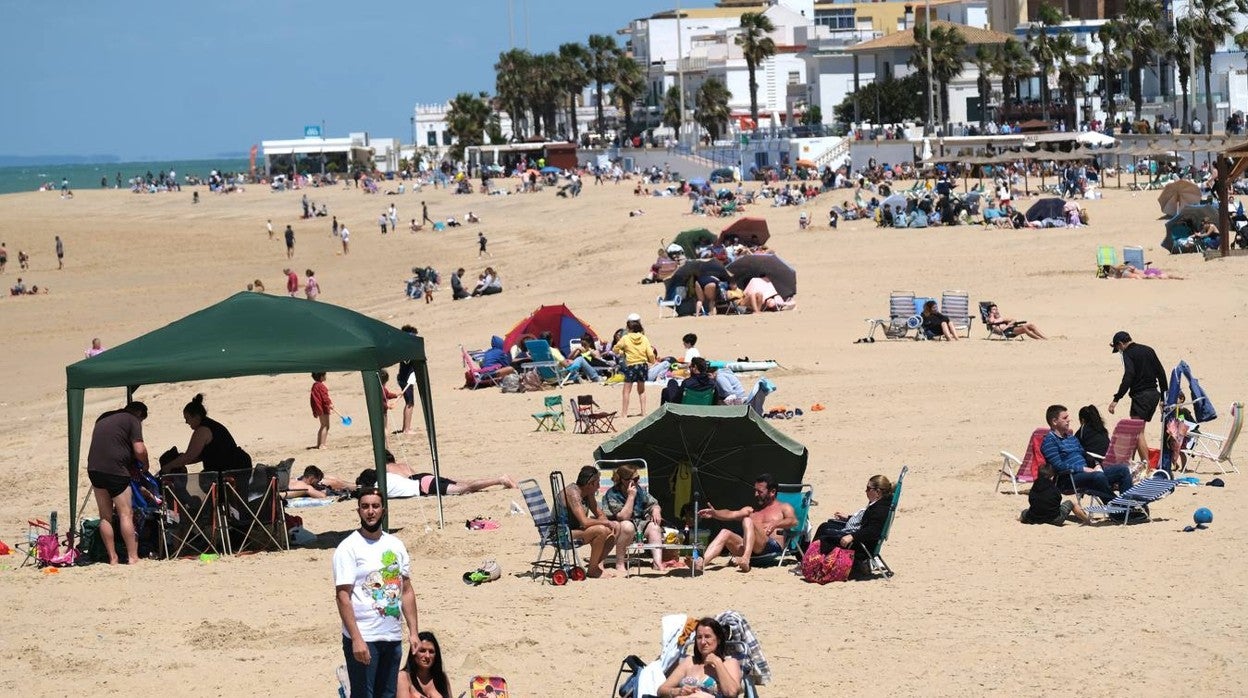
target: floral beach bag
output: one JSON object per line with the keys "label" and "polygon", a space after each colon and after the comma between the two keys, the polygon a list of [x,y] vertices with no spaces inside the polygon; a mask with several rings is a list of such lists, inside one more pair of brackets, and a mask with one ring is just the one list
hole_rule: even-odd
{"label": "floral beach bag", "polygon": [[854,559],[854,551],[836,546],[829,554],[822,554],[821,549],[821,542],[817,540],[811,543],[802,559],[801,566],[803,579],[808,582],[820,584],[826,584],[830,582],[842,582],[847,580],[853,567]]}

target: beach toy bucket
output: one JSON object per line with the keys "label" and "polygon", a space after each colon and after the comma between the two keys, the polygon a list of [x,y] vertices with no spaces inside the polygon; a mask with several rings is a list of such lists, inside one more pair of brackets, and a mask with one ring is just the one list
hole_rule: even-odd
{"label": "beach toy bucket", "polygon": [[340,416],[342,426],[351,426],[353,422],[352,418],[349,416]]}

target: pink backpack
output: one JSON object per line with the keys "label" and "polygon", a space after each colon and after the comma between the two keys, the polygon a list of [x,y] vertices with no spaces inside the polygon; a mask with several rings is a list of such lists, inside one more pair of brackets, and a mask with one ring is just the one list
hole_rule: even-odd
{"label": "pink backpack", "polygon": [[816,540],[809,545],[802,559],[801,566],[803,579],[808,582],[820,584],[826,584],[830,582],[843,582],[847,580],[853,567],[854,561],[854,551],[836,546],[830,554],[822,554],[820,548],[820,541]]}

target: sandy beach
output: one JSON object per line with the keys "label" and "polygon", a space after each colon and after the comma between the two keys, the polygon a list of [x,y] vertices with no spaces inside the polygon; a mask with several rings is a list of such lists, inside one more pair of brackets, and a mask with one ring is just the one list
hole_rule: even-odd
{"label": "sandy beach", "polygon": [[[508,515],[520,492],[498,490],[447,499],[444,530],[432,499],[392,501],[390,521],[411,552],[421,628],[437,633],[456,695],[475,673],[505,675],[515,696],[605,696],[625,655],[654,658],[662,614],[740,611],[752,624],[774,673],[765,696],[1039,694],[1074,686],[1123,684],[1142,695],[1235,695],[1248,679],[1248,651],[1243,643],[1248,506],[1243,475],[1226,475],[1226,488],[1181,489],[1152,508],[1153,522],[1129,526],[1023,526],[1016,521],[1027,497],[993,493],[1002,448],[1019,454],[1050,403],[1106,408],[1122,374],[1108,343],[1118,329],[1155,348],[1166,368],[1188,360],[1222,415],[1207,431],[1226,433],[1231,403],[1248,395],[1243,370],[1248,258],[1215,261],[1164,252],[1156,193],[1109,189],[1104,200],[1086,202],[1092,224],[1087,228],[1005,231],[972,226],[897,231],[858,221],[827,229],[826,210],[853,192],[825,194],[806,207],[748,207],[771,223],[771,247],[799,270],[798,308],[788,313],[657,320],[656,286],[639,284],[661,243],[687,227],[718,230],[732,221],[689,216],[686,199],[634,198],[632,182],[595,187],[589,179],[580,197],[454,195],[442,189],[388,197],[340,187],[276,193],[258,185],[236,194],[141,194],[83,189],[66,201],[54,192],[0,195],[0,237],[10,253],[4,288],[18,279],[50,288],[48,295],[0,298],[0,444],[0,541],[23,539],[28,517],[67,516],[65,371],[98,336],[109,348],[220,300],[260,278],[272,294],[284,289],[283,267],[315,270],[324,302],[346,306],[396,326],[411,323],[426,340],[443,474],[457,479],[504,473],[545,483],[552,469],[573,476],[603,440],[602,436],[532,432],[540,395],[464,390],[458,345],[481,349],[541,304],[563,304],[608,337],[634,311],[661,354],[679,354],[682,334],[696,332],[702,354],[710,359],[770,358],[782,365],[766,374],[780,388],[767,404],[803,408],[803,417],[773,424],[808,447],[815,522],[864,506],[863,482],[911,467],[885,557],[898,575],[894,579],[814,587],[782,569],[712,568],[701,578],[651,573],[553,587],[526,577],[537,537],[529,515]],[[334,541],[358,523],[351,502],[296,512],[323,542],[310,549],[202,561],[147,561],[134,567],[95,565],[47,574],[0,557],[0,593],[8,601],[0,647],[0,693],[12,695],[330,696],[342,658],[330,567]],[[259,463],[287,458],[353,479],[371,460],[359,375],[334,373],[326,380],[336,406],[357,424],[331,427],[328,450],[317,452],[305,373],[139,388],[151,411],[143,430],[154,455],[190,437],[179,410],[195,393]],[[962,289],[1042,328],[1050,341],[988,341],[977,317],[967,341],[856,343],[896,289],[938,297],[944,289]],[[1153,264],[1186,280],[1102,280],[1093,275],[1099,245],[1142,245]],[[504,293],[452,303],[446,278],[461,265],[469,282],[488,264],[500,270]],[[432,305],[403,297],[411,266],[441,270],[444,285]],[[424,199],[435,219],[475,212],[483,223],[436,232],[407,232]],[[302,194],[351,227],[351,253],[344,256],[327,218],[299,220]],[[424,430],[388,442],[399,460],[427,470],[428,448]],[[502,563],[503,579],[472,589],[460,577],[489,556]],[[124,391],[88,391],[84,424],[124,401]],[[619,409],[618,387],[563,388],[564,398],[590,391],[606,409]],[[1182,533],[1200,505],[1215,512],[1210,530]],[[394,202],[400,231],[382,237],[375,219]],[[463,523],[476,515],[498,519],[499,531],[467,531]],[[297,234],[295,257],[288,263],[280,233],[290,223]],[[65,242],[65,270],[57,271],[53,235]],[[477,231],[488,236],[490,257],[477,259]],[[31,270],[18,270],[17,250],[31,253]],[[798,230],[803,208],[817,225]]]}

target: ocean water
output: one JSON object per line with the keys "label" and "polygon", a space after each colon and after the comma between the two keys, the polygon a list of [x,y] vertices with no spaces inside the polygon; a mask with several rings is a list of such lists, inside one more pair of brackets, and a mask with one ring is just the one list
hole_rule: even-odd
{"label": "ocean water", "polygon": [[123,187],[128,187],[127,181],[134,176],[145,176],[149,172],[156,176],[162,171],[174,171],[179,182],[185,183],[185,175],[196,175],[205,180],[212,170],[223,172],[246,172],[249,166],[247,158],[232,159],[192,160],[175,160],[144,162],[52,165],[25,165],[0,167],[0,194],[35,191],[45,182],[50,182],[59,189],[62,178],[67,178],[72,190],[101,189],[101,178],[106,178],[108,188],[116,187],[116,180],[119,173]]}

